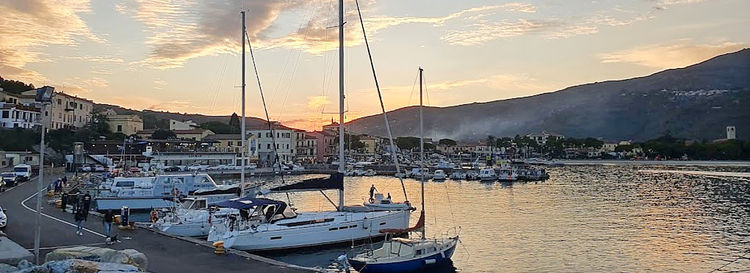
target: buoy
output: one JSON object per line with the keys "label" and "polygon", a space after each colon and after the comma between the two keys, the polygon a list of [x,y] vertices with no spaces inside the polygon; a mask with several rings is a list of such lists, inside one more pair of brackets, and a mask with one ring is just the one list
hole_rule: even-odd
{"label": "buoy", "polygon": [[217,241],[212,244],[215,248],[214,253],[217,255],[222,255],[226,253],[226,249],[224,247],[224,242],[222,241]]}

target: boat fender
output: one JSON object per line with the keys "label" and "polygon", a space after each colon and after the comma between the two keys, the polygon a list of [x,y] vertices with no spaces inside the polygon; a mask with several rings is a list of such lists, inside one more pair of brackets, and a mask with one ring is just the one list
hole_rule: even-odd
{"label": "boat fender", "polygon": [[425,262],[425,264],[429,265],[434,264],[436,263],[436,259],[426,259]]}

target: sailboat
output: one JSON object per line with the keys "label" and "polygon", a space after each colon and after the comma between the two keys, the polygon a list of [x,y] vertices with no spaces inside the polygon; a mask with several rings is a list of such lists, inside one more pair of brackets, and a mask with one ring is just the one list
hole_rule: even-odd
{"label": "sailboat", "polygon": [[[421,177],[422,210],[418,222],[414,227],[402,230],[396,229],[382,231],[391,234],[397,234],[408,232],[421,231],[421,237],[416,239],[396,238],[387,239],[380,248],[362,252],[348,259],[349,264],[360,273],[371,272],[426,272],[428,268],[445,264],[450,261],[459,239],[458,235],[452,237],[427,239],[426,234],[425,223],[424,173]],[[420,155],[424,163],[423,121],[422,114],[422,74],[423,70],[420,66],[419,70],[420,86],[420,105],[419,109],[420,123]]]}
{"label": "sailboat", "polygon": [[[307,179],[295,184],[285,185],[271,189],[270,192],[280,193],[284,192],[317,191],[321,192],[331,204],[336,207],[336,211],[314,212],[297,212],[282,201],[249,197],[239,197],[216,205],[223,207],[239,209],[243,219],[226,222],[225,226],[212,226],[208,237],[208,241],[223,241],[225,247],[241,250],[256,251],[284,250],[350,242],[386,236],[381,230],[408,228],[410,214],[413,209],[408,201],[392,206],[378,206],[365,204],[360,206],[344,206],[344,183],[345,164],[339,164],[337,173],[333,174],[328,178],[319,178]],[[339,162],[345,162],[344,139],[344,43],[343,0],[339,0]],[[338,190],[339,199],[337,205],[322,191],[332,189]],[[243,87],[244,81],[245,24],[243,11]]]}

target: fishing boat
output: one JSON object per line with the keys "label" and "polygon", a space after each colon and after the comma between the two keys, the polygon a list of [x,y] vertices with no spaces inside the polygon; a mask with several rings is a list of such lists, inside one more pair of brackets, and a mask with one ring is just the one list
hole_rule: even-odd
{"label": "fishing boat", "polygon": [[[380,230],[390,234],[396,234],[407,232],[421,231],[421,237],[416,239],[390,238],[384,242],[380,248],[373,250],[367,250],[348,258],[348,262],[353,268],[361,273],[373,273],[420,272],[429,272],[430,267],[441,266],[449,262],[454,252],[459,239],[458,235],[452,237],[428,239],[426,235],[425,222],[425,207],[424,188],[425,178],[421,177],[421,184],[422,204],[420,218],[414,227],[407,229]],[[423,127],[422,110],[422,71],[420,67],[420,106],[419,110],[420,122],[420,153],[424,163]]]}
{"label": "fishing boat", "polygon": [[[237,199],[232,202],[216,204],[220,206],[240,206],[248,217],[237,222],[231,221],[229,228],[212,228],[208,237],[209,241],[223,241],[225,247],[250,251],[263,251],[313,247],[382,237],[386,236],[379,230],[388,229],[403,229],[408,228],[410,214],[412,210],[407,200],[394,208],[386,208],[370,206],[344,206],[344,182],[345,164],[338,164],[338,172],[327,177],[307,179],[293,184],[284,185],[271,189],[270,192],[283,193],[306,191],[319,191],[337,209],[333,211],[298,213],[282,201],[267,199]],[[339,1],[339,123],[339,151],[338,162],[346,162],[344,142],[344,78],[343,1]],[[242,11],[243,79],[244,87],[244,58],[246,32],[244,14]],[[337,205],[325,194],[324,190],[337,190],[339,198]],[[261,222],[256,220],[262,215]],[[402,184],[405,198],[406,191]],[[391,142],[391,148],[396,146]],[[262,97],[262,89],[259,82]]]}
{"label": "fishing boat", "polygon": [[518,180],[518,175],[515,169],[508,168],[506,169],[500,169],[496,172],[497,176],[497,180],[501,182],[513,182]]}

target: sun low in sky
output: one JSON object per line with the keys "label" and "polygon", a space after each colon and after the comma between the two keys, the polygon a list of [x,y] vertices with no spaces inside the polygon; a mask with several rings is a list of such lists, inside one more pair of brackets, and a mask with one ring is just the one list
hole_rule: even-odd
{"label": "sun low in sky", "polygon": [[[33,83],[37,86],[46,85],[102,103],[115,104],[130,108],[222,115],[240,112],[240,10],[247,10],[248,33],[255,51],[260,75],[267,96],[271,118],[290,126],[312,130],[329,121],[338,104],[337,0],[285,0],[135,0],[113,1],[69,0],[0,0],[0,76]],[[386,105],[389,110],[417,103],[416,78],[418,65],[424,67],[427,87],[427,105],[444,106],[525,96],[557,90],[575,84],[641,76],[665,69],[685,66],[724,53],[736,51],[749,45],[750,0],[522,1],[360,0],[361,7]],[[345,13],[347,119],[378,113],[379,108],[354,2],[346,0]],[[248,81],[248,114],[262,117],[260,99],[254,81]]]}

